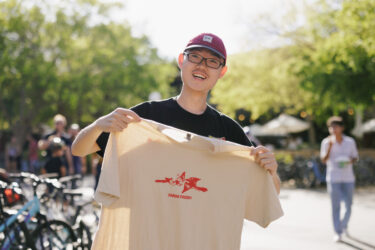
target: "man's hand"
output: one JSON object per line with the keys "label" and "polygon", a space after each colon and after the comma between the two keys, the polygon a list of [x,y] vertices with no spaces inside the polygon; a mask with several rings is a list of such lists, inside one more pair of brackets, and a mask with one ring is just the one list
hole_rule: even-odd
{"label": "man's hand", "polygon": [[277,172],[278,165],[275,158],[274,154],[267,148],[263,146],[259,146],[255,148],[251,146],[251,150],[250,155],[254,156],[255,161],[272,175],[276,174]]}
{"label": "man's hand", "polygon": [[280,193],[280,180],[277,174],[277,170],[278,166],[276,159],[273,153],[267,148],[263,146],[259,146],[257,147],[251,147],[250,155],[255,157],[254,158],[255,162],[257,163],[271,174],[277,193]]}
{"label": "man's hand", "polygon": [[141,118],[134,112],[130,110],[122,108],[118,108],[109,114],[99,118],[94,122],[88,126],[81,130],[75,139],[72,145],[72,154],[74,155],[83,157],[96,151],[100,150],[99,146],[96,144],[96,140],[102,132],[119,132],[126,128],[129,123],[141,121]]}
{"label": "man's hand", "polygon": [[104,132],[119,132],[126,128],[130,122],[137,122],[141,120],[141,119],[134,111],[127,109],[122,108],[118,108],[109,114],[102,117],[101,117],[95,121],[95,125],[94,126],[98,129]]}

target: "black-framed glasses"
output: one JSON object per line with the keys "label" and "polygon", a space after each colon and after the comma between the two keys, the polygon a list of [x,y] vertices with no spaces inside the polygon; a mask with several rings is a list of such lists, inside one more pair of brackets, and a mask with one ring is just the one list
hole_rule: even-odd
{"label": "black-framed glasses", "polygon": [[212,69],[217,69],[225,65],[217,59],[213,58],[206,58],[196,53],[184,52],[184,55],[186,55],[189,62],[191,62],[195,64],[200,64],[204,60],[207,67],[214,68]]}

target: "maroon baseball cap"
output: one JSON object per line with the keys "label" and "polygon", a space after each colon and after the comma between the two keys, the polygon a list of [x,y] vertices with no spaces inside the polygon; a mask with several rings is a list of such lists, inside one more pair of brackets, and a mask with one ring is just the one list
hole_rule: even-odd
{"label": "maroon baseball cap", "polygon": [[217,36],[211,33],[202,33],[189,41],[185,49],[185,51],[189,49],[196,48],[204,48],[209,50],[217,54],[223,58],[225,61],[226,59],[226,50],[223,41]]}

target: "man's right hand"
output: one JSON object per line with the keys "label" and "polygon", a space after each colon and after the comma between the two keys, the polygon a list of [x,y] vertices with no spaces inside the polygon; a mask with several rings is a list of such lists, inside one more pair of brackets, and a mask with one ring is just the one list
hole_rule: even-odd
{"label": "man's right hand", "polygon": [[141,120],[141,119],[134,111],[127,109],[121,108],[117,108],[112,112],[106,115],[99,118],[94,122],[94,126],[98,129],[104,132],[119,132],[126,128],[127,127],[129,123],[142,121]]}
{"label": "man's right hand", "polygon": [[96,140],[102,132],[119,132],[126,128],[129,123],[141,121],[141,118],[134,112],[128,109],[118,108],[109,114],[99,118],[94,122],[88,126],[81,130],[75,139],[72,145],[72,155],[79,156],[83,157],[96,151],[100,150],[99,146],[96,144]]}

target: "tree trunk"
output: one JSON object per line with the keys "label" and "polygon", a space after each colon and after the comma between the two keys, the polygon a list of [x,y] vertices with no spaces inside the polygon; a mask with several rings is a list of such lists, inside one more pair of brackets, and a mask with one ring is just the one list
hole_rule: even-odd
{"label": "tree trunk", "polygon": [[308,133],[309,137],[309,144],[311,145],[315,145],[316,143],[316,135],[315,128],[313,123],[312,116],[308,115],[307,116],[306,118],[310,126],[309,127]]}
{"label": "tree trunk", "polygon": [[356,107],[355,110],[355,125],[352,131],[351,132],[354,136],[358,138],[362,138],[363,136],[363,132],[361,128],[363,123],[363,108],[361,107]]}

